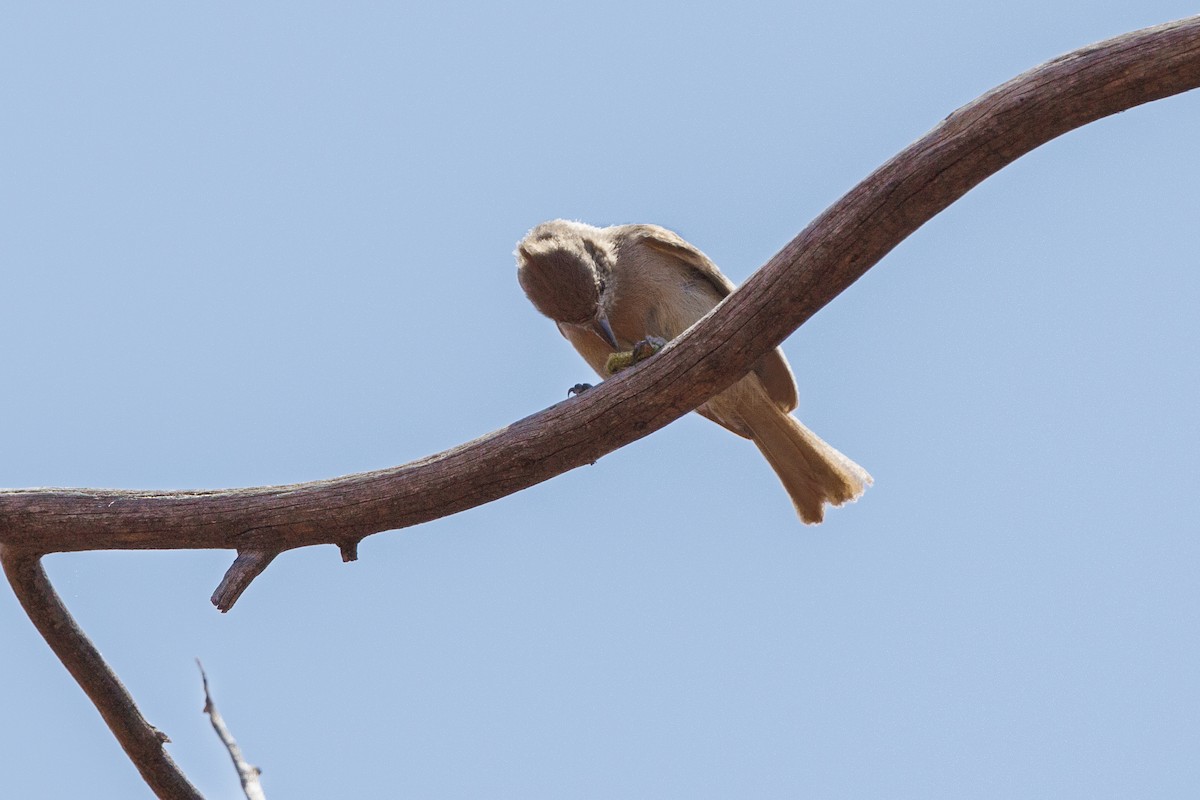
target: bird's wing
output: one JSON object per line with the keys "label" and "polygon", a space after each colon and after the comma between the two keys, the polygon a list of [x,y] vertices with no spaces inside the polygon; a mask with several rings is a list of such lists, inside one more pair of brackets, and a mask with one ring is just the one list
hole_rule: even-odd
{"label": "bird's wing", "polygon": [[[624,226],[625,236],[639,240],[659,252],[682,261],[699,277],[708,282],[721,298],[728,296],[736,287],[705,254],[674,232],[656,225],[643,224]],[[777,348],[761,358],[752,369],[766,389],[769,396],[782,410],[789,412],[795,409],[798,403],[796,383],[789,365],[781,350]]]}

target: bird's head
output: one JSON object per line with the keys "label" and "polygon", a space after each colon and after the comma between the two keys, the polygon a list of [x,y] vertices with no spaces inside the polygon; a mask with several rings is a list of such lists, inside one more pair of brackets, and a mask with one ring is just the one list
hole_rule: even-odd
{"label": "bird's head", "polygon": [[555,219],[536,226],[519,243],[516,250],[519,282],[529,299],[540,312],[561,325],[569,325],[592,330],[615,350],[619,348],[608,321],[613,296],[612,251],[603,230],[583,223]]}

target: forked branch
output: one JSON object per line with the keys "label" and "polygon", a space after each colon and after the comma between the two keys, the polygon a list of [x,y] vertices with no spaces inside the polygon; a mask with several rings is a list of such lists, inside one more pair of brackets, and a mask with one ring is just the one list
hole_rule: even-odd
{"label": "forked branch", "polygon": [[21,605],[56,655],[84,690],[146,782],[159,797],[186,800],[203,800],[202,795],[194,788],[164,749],[169,738],[146,721],[129,694],[67,610],[48,579],[37,554],[20,552],[0,543],[0,563]]}
{"label": "forked branch", "polygon": [[[6,571],[29,615],[96,704],[149,781],[142,759],[153,760],[162,748],[149,746],[140,716],[109,696],[128,698],[113,675],[88,660],[96,653],[78,629],[44,621],[52,616],[69,621],[36,561],[45,553],[105,549],[234,549],[243,554],[213,600],[227,607],[274,555],[287,549],[323,543],[337,544],[349,559],[358,541],[370,534],[422,523],[495,500],[597,459],[668,424],[734,382],[754,363],[867,271],[903,239],[987,177],[1034,148],[1080,126],[1118,112],[1200,86],[1200,17],[1191,17],[1087,46],[1024,73],[958,110],[863,181],[823,213],[702,321],[643,365],[609,379],[591,391],[456,448],[395,468],[304,484],[204,492],[160,492],[43,489],[0,492],[0,546]],[[193,797],[182,789],[161,796]]]}

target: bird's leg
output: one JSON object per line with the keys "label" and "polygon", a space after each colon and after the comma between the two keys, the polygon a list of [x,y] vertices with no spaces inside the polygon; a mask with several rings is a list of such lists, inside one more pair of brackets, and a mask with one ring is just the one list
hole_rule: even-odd
{"label": "bird's leg", "polygon": [[592,388],[592,384],[584,383],[577,383],[568,390],[567,396],[569,397],[581,394],[586,391]]}

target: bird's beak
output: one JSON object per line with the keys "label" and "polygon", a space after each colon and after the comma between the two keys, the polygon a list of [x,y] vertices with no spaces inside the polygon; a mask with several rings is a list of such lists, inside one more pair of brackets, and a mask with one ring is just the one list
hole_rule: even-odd
{"label": "bird's beak", "polygon": [[614,351],[619,351],[620,349],[612,329],[606,317],[603,313],[598,313],[593,323],[592,327],[593,331],[612,347]]}

